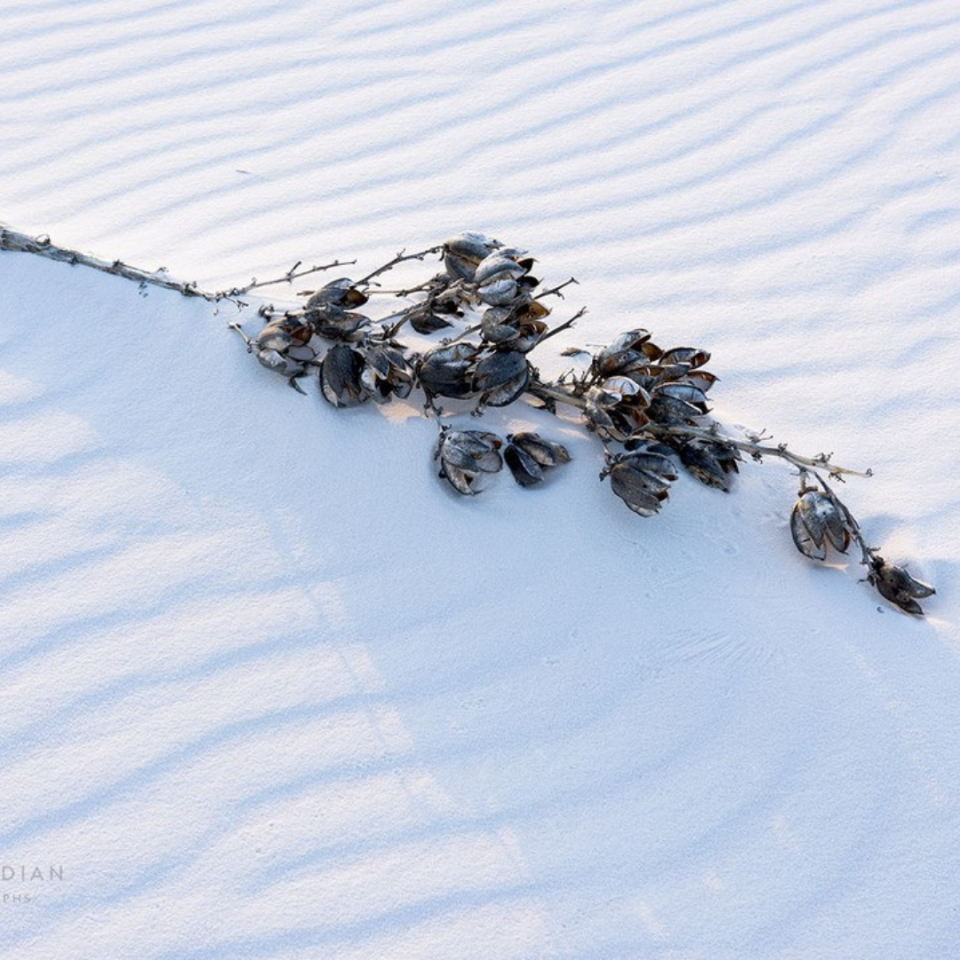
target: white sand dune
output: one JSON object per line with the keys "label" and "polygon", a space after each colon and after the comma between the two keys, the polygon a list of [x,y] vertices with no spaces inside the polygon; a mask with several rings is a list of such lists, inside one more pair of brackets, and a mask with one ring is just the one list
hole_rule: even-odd
{"label": "white sand dune", "polygon": [[605,343],[630,326],[647,326],[660,343],[711,349],[717,417],[876,474],[843,490],[871,542],[939,588],[922,620],[901,615],[858,581],[858,566],[809,566],[795,551],[786,525],[797,482],[784,464],[747,465],[729,497],[681,479],[659,517],[641,521],[597,482],[601,447],[585,433],[520,404],[486,416],[493,430],[531,426],[565,440],[575,461],[544,490],[523,491],[505,478],[474,501],[456,497],[435,480],[435,427],[412,406],[335,412],[312,391],[304,399],[259,367],[227,325],[237,311],[24,254],[0,253],[0,863],[63,867],[63,880],[0,880],[0,955],[11,958],[412,958],[853,958],[947,960],[960,954],[960,665],[957,318],[960,307],[960,11],[940,2],[586,3],[547,10],[532,4],[159,2],[11,2],[4,6],[0,103],[0,219],[18,229],[216,288],[283,273],[293,263],[358,257],[358,271],[472,228],[531,249],[547,282],[580,279],[553,318],[588,304],[590,314],[535,355],[545,375],[564,370],[563,346]]}

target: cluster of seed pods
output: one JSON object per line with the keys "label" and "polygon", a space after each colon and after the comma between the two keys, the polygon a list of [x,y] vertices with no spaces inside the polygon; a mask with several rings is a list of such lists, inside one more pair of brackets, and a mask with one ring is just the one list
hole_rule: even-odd
{"label": "cluster of seed pods", "polygon": [[[725,436],[709,417],[708,394],[718,378],[705,369],[710,353],[690,346],[659,347],[646,329],[630,329],[591,356],[587,368],[545,383],[527,358],[531,351],[576,318],[550,330],[545,299],[566,285],[538,293],[540,282],[532,273],[536,261],[526,252],[476,232],[464,232],[422,253],[397,258],[361,280],[337,278],[309,295],[302,309],[281,313],[262,308],[267,323],[254,339],[239,330],[259,361],[303,393],[297,382],[315,370],[321,396],[335,409],[407,398],[417,388],[423,395],[425,412],[434,414],[441,429],[435,453],[440,475],[458,493],[473,497],[505,463],[521,487],[537,486],[552,469],[570,461],[566,447],[533,433],[515,433],[503,439],[494,432],[445,426],[440,402],[468,403],[460,412],[481,415],[487,407],[504,407],[524,396],[557,414],[557,403],[566,404],[603,443],[605,464],[600,476],[631,511],[646,518],[659,512],[682,468],[705,485],[729,493],[744,450],[756,460],[770,454],[831,469],[828,459],[806,460],[788,455],[785,447],[771,448]],[[789,524],[795,545],[808,559],[825,561],[829,547],[844,554],[853,538],[861,546],[868,582],[890,601],[909,613],[922,613],[916,600],[933,594],[933,588],[885,561],[865,543],[852,516],[816,471],[801,469],[802,485]],[[403,260],[419,260],[438,253],[444,269],[413,288],[394,292],[407,298],[419,294],[414,303],[377,321],[364,312],[379,289],[373,279]],[[405,324],[422,337],[448,330],[456,334],[417,350],[399,340]],[[820,486],[806,482],[812,474]]]}
{"label": "cluster of seed pods", "polygon": [[740,458],[737,448],[717,435],[694,436],[684,429],[702,427],[709,412],[706,395],[718,378],[703,368],[711,356],[706,350],[689,347],[660,348],[645,329],[635,329],[624,333],[594,356],[588,373],[580,379],[576,389],[583,395],[586,423],[607,443],[622,443],[626,453],[614,454],[607,450],[607,467],[600,477],[610,476],[613,489],[635,513],[650,517],[667,500],[669,484],[677,479],[674,455],[693,476],[707,485],[729,492]]}
{"label": "cluster of seed pods", "polygon": [[503,442],[497,434],[488,431],[468,430],[455,430],[447,426],[442,428],[435,456],[440,462],[440,477],[446,479],[458,493],[475,496],[482,488],[483,477],[499,472],[505,461],[517,483],[524,487],[530,487],[543,482],[546,470],[570,462],[569,453],[563,445],[528,432],[508,435],[507,444],[502,454]]}

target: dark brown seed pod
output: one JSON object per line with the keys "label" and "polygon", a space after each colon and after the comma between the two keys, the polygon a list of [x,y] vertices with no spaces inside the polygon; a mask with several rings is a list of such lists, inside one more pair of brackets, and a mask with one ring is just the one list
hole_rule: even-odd
{"label": "dark brown seed pod", "polygon": [[[650,358],[646,349],[649,345],[651,335],[646,329],[638,328],[624,333],[597,354],[594,361],[595,370],[602,376],[611,376],[623,372],[626,367],[635,364],[647,362]],[[659,349],[655,348],[658,356]]]}
{"label": "dark brown seed pod", "polygon": [[540,484],[544,478],[544,468],[531,456],[525,450],[512,443],[505,448],[504,459],[516,482],[524,487],[528,487]]}
{"label": "dark brown seed pod", "polygon": [[432,311],[412,311],[410,318],[410,325],[416,332],[422,335],[429,335],[441,329],[451,327],[452,323],[436,312]]}
{"label": "dark brown seed pod", "polygon": [[354,286],[353,281],[348,278],[339,278],[326,284],[309,298],[306,305],[307,310],[323,310],[333,307],[351,309],[365,304],[369,298],[367,294]]}
{"label": "dark brown seed pod", "polygon": [[915,600],[932,596],[936,591],[931,585],[915,579],[902,567],[888,563],[878,556],[873,559],[868,576],[869,582],[877,588],[881,595],[908,613],[922,616],[923,610]]}
{"label": "dark brown seed pod", "polygon": [[675,347],[665,351],[660,358],[660,363],[666,365],[677,363],[685,364],[690,368],[696,368],[705,365],[710,359],[711,355],[708,351],[689,347]]}
{"label": "dark brown seed pod", "polygon": [[[729,469],[724,466],[727,461],[721,461],[716,454],[711,443],[691,441],[682,445],[679,450],[681,462],[694,477],[706,485],[729,493],[731,480]],[[736,465],[734,460],[732,469],[736,471]]]}
{"label": "dark brown seed pod", "polygon": [[364,359],[360,353],[346,344],[338,343],[329,349],[321,362],[319,370],[319,380],[322,396],[334,407],[354,406],[368,398],[360,379],[364,364]]}

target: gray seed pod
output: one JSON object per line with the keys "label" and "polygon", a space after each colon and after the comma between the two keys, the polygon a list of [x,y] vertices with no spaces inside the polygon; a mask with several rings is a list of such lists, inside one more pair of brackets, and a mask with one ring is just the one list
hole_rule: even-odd
{"label": "gray seed pod", "polygon": [[435,455],[441,462],[440,476],[448,480],[457,491],[466,495],[473,495],[480,491],[475,482],[479,476],[497,472],[502,468],[502,461],[499,451],[502,442],[496,434],[483,431],[461,431],[443,428]]}
{"label": "gray seed pod", "polygon": [[516,280],[508,277],[500,279],[496,279],[478,288],[478,296],[482,302],[493,306],[510,304],[517,296],[520,289]]}
{"label": "gray seed pod", "polygon": [[350,309],[365,304],[369,298],[367,294],[355,287],[349,278],[338,278],[325,285],[310,297],[306,304],[306,311],[324,311],[330,308]]}
{"label": "gray seed pod", "polygon": [[303,393],[295,379],[306,374],[308,364],[316,357],[316,351],[308,345],[313,331],[308,325],[298,318],[281,318],[268,323],[253,341],[245,337],[249,349],[255,351],[257,359],[262,365],[286,378],[292,387]]}
{"label": "gray seed pod", "polygon": [[309,298],[306,305],[304,319],[317,334],[327,339],[340,340],[353,337],[357,331],[369,324],[369,318],[359,313],[353,312],[352,308],[365,304],[369,299],[366,294],[355,287],[349,278],[340,278],[327,284]]}
{"label": "gray seed pod", "polygon": [[608,375],[612,375],[618,372],[623,362],[636,359],[643,355],[638,351],[641,345],[649,341],[651,334],[644,329],[639,328],[621,333],[614,341],[605,347],[596,355],[595,360],[597,366],[600,371]]}
{"label": "gray seed pod", "polygon": [[646,517],[658,512],[663,502],[667,500],[669,484],[677,479],[676,467],[665,451],[670,450],[659,444],[638,445],[638,452],[614,458],[607,472],[610,476],[612,491],[622,499],[632,511]]}
{"label": "gray seed pod", "polygon": [[473,232],[464,232],[446,240],[443,245],[443,255],[445,268],[449,276],[454,280],[464,280],[473,283],[477,265],[495,250],[503,247],[501,243],[482,234]]}
{"label": "gray seed pod", "polygon": [[685,423],[703,415],[704,412],[699,407],[687,402],[668,395],[654,393],[647,411],[649,418],[660,424],[667,426]]}
{"label": "gray seed pod", "polygon": [[834,502],[824,493],[818,490],[802,488],[798,499],[792,509],[790,523],[791,533],[798,550],[809,558],[821,561],[826,559],[828,541],[840,552],[845,552],[849,545],[850,534],[846,522]]}
{"label": "gray seed pod", "polygon": [[667,382],[656,387],[652,393],[652,399],[659,397],[667,397],[691,405],[699,410],[701,415],[705,415],[708,411],[705,395],[699,388],[688,383],[680,382]]}

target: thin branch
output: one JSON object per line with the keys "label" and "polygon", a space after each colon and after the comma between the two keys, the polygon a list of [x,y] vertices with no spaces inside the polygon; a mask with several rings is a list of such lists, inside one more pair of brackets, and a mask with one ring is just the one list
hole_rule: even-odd
{"label": "thin branch", "polygon": [[234,288],[226,292],[221,296],[232,297],[245,295],[254,289],[269,285],[292,281],[314,273],[331,269],[340,266],[356,264],[357,260],[347,261],[336,260],[330,264],[316,265],[297,273],[297,269],[303,262],[299,261],[283,276],[274,280],[258,281],[254,278],[250,284],[241,288]]}
{"label": "thin branch", "polygon": [[374,278],[391,269],[398,264],[402,262],[416,259],[420,260],[432,253],[436,253],[442,249],[442,245],[438,245],[427,249],[417,253],[408,255],[402,250],[390,261],[372,272],[354,284],[357,287],[368,284]]}
{"label": "thin branch", "polygon": [[454,337],[444,338],[440,341],[442,345],[447,346],[460,341],[466,337],[481,330],[482,328],[482,324],[476,324],[466,328]]}
{"label": "thin branch", "polygon": [[574,316],[558,326],[547,331],[537,342],[538,346],[551,337],[573,326],[575,322],[587,313],[587,307],[581,307]]}
{"label": "thin branch", "polygon": [[29,253],[73,265],[83,265],[108,274],[178,292],[185,296],[198,297],[213,302],[227,299],[241,306],[246,306],[231,293],[204,291],[194,282],[178,281],[163,275],[164,268],[150,272],[118,260],[111,261],[54,244],[47,235],[32,237],[5,227],[0,227],[0,250]]}

